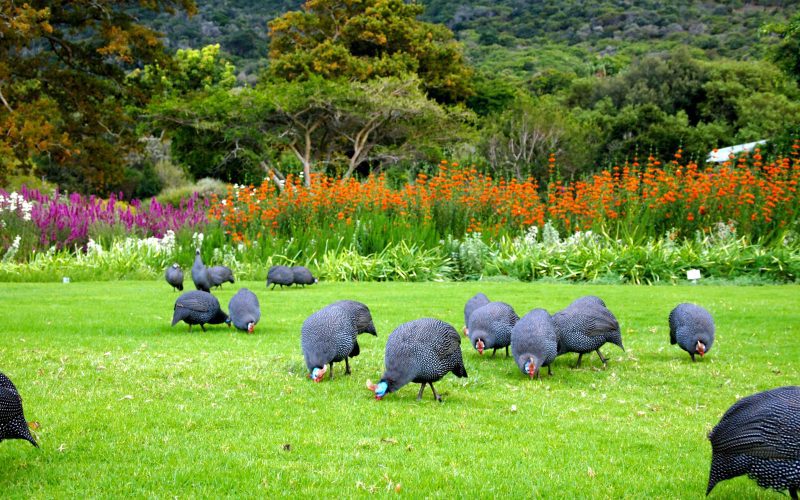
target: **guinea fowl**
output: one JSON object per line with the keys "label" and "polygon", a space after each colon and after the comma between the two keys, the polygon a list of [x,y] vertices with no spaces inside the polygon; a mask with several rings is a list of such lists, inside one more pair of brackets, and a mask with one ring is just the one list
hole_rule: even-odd
{"label": "guinea fowl", "polygon": [[[369,308],[364,304],[360,302],[352,300],[341,300],[330,305],[343,307],[352,317],[355,323],[356,329],[358,334],[367,333],[377,337],[377,333],[375,328]],[[360,347],[356,338],[350,357],[354,357],[360,353]]]}
{"label": "guinea fowl", "polygon": [[222,283],[227,282],[233,283],[235,282],[232,270],[226,266],[213,266],[207,268],[207,271],[209,279],[209,287],[221,287]]}
{"label": "guinea fowl", "polygon": [[557,336],[554,323],[550,314],[545,309],[534,309],[520,319],[515,325],[512,330],[511,340],[512,354],[521,372],[533,378],[539,378],[540,367],[548,366],[548,374],[552,374],[551,369],[551,364],[557,356]]}
{"label": "guinea fowl", "polygon": [[23,412],[22,399],[12,381],[4,374],[0,372],[0,441],[14,439],[25,439],[38,448],[38,445],[31,434]]}
{"label": "guinea fowl", "polygon": [[693,362],[695,361],[695,354],[699,354],[702,358],[711,348],[715,337],[715,327],[712,316],[707,310],[697,305],[689,303],[683,303],[676,306],[669,314],[670,338],[670,344],[673,345],[677,343],[681,348],[689,353]]}
{"label": "guinea fowl", "polygon": [[465,305],[464,310],[464,325],[463,332],[465,336],[468,336],[468,331],[469,319],[472,313],[477,309],[489,303],[490,301],[486,295],[479,292],[468,300]]}
{"label": "guinea fowl", "polygon": [[391,333],[387,341],[385,353],[385,371],[377,385],[367,380],[367,387],[374,392],[376,399],[381,399],[388,393],[394,392],[410,382],[421,384],[416,400],[420,400],[426,384],[430,385],[435,399],[441,402],[441,397],[436,391],[433,385],[451,371],[458,377],[467,377],[460,346],[460,336],[453,326],[440,320],[431,318],[424,318],[402,324]]}
{"label": "guinea fowl", "polygon": [[789,491],[791,498],[797,500],[800,487],[800,386],[786,386],[754,394],[741,399],[731,406],[708,436],[712,447],[712,458],[706,496],[721,481],[746,474],[761,487]]}
{"label": "guinea fowl", "polygon": [[302,286],[316,284],[318,280],[313,276],[310,270],[303,266],[295,266],[290,268],[292,272],[293,278],[293,283],[297,285],[304,285]]}
{"label": "guinea fowl", "polygon": [[275,284],[280,285],[282,289],[285,286],[291,286],[294,281],[294,275],[289,267],[281,265],[277,265],[271,267],[268,271],[266,286],[269,287],[271,283],[274,290]]}
{"label": "guinea fowl", "polygon": [[174,263],[166,269],[165,274],[166,281],[176,290],[181,291],[183,290],[183,282],[184,278],[182,270],[178,263]]}
{"label": "guinea fowl", "polygon": [[604,366],[608,365],[607,360],[600,351],[600,347],[608,342],[618,345],[624,352],[619,324],[611,311],[599,303],[599,299],[591,299],[583,297],[573,302],[565,309],[554,314],[553,318],[558,338],[558,355],[573,352],[579,353],[576,367],[580,367],[583,354],[596,351]]}
{"label": "guinea fowl", "polygon": [[333,367],[335,362],[345,361],[345,374],[351,374],[349,358],[357,356],[360,352],[357,342],[358,331],[354,316],[344,307],[332,304],[312,314],[304,321],[301,331],[301,346],[305,361],[312,380],[316,382],[320,382],[329,368],[331,380],[334,376]]}
{"label": "guinea fowl", "polygon": [[208,292],[210,292],[210,279],[207,268],[203,262],[201,254],[199,249],[196,250],[195,259],[192,268],[192,278],[197,290]]}
{"label": "guinea fowl", "polygon": [[491,302],[478,308],[470,315],[468,327],[468,335],[473,346],[482,355],[485,349],[493,349],[492,356],[496,354],[497,349],[505,347],[507,357],[509,353],[509,347],[511,343],[511,331],[519,318],[510,305],[503,302]]}
{"label": "guinea fowl", "polygon": [[202,330],[206,332],[204,324],[220,324],[226,322],[228,318],[227,314],[222,311],[218,299],[208,292],[198,290],[187,292],[181,295],[176,301],[174,307],[174,312],[171,326],[173,326],[182,320],[189,325],[190,333],[193,325],[199,324]]}
{"label": "guinea fowl", "polygon": [[229,313],[228,323],[234,325],[237,329],[252,333],[261,316],[259,301],[255,294],[247,288],[241,288],[230,300],[228,305]]}

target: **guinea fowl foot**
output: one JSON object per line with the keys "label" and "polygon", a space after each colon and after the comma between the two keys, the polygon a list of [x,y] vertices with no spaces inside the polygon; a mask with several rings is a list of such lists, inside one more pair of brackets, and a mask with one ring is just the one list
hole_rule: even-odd
{"label": "guinea fowl foot", "polygon": [[441,403],[442,402],[442,398],[441,397],[436,391],[432,383],[429,383],[430,386],[433,392],[434,397],[437,401]]}

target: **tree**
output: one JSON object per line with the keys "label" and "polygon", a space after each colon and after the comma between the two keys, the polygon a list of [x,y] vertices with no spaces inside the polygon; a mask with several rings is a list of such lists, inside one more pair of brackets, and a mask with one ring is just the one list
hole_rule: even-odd
{"label": "tree", "polygon": [[503,113],[490,119],[484,132],[483,151],[492,169],[501,175],[512,175],[520,181],[531,175],[541,181],[546,180],[549,154],[558,154],[560,167],[569,175],[590,162],[598,146],[587,139],[591,127],[571,117],[569,111],[551,97],[546,96],[538,98],[519,98]]}
{"label": "tree", "polygon": [[[130,2],[122,0],[80,0],[65,2],[0,0],[0,127],[4,132],[0,138],[0,181],[13,172],[35,170],[70,189],[93,192],[106,192],[115,188],[122,181],[125,152],[137,144],[132,122],[125,106],[147,102],[148,95],[139,91],[125,76],[129,71],[142,64],[159,61],[165,65],[168,58],[164,53],[157,33],[137,23],[135,18],[127,12]],[[192,14],[195,9],[194,0],[150,0],[141,4],[153,10],[185,10]]]}
{"label": "tree", "polygon": [[164,131],[171,140],[174,157],[196,176],[213,175],[234,182],[241,182],[280,152],[289,151],[302,165],[306,184],[310,185],[311,173],[329,167],[348,178],[359,166],[371,164],[379,166],[387,162],[418,157],[430,147],[444,147],[463,138],[466,132],[465,122],[471,119],[471,113],[457,109],[444,108],[424,96],[415,78],[371,80],[365,83],[326,79],[314,76],[306,80],[266,82],[253,89],[219,89],[194,92],[159,101],[148,108],[148,120],[156,132]]}
{"label": "tree", "polygon": [[168,94],[184,94],[195,91],[202,90],[209,91],[216,88],[229,89],[233,87],[236,81],[234,65],[225,59],[220,52],[220,45],[207,45],[200,49],[179,49],[169,65],[149,64],[142,69],[136,69],[128,75],[129,79],[140,82],[142,87],[155,92],[159,91]]}
{"label": "tree", "polygon": [[792,17],[787,23],[774,23],[766,25],[762,30],[762,34],[777,36],[779,40],[776,44],[772,45],[769,50],[769,56],[771,60],[799,83],[800,83],[800,12]]}
{"label": "tree", "polygon": [[452,32],[443,26],[418,21],[416,17],[422,12],[422,6],[400,0],[308,0],[301,11],[292,11],[270,22],[270,72],[272,76],[289,80],[306,79],[313,75],[319,75],[325,78],[343,78],[361,81],[382,77],[401,77],[411,73],[417,75],[429,96],[441,103],[454,103],[463,101],[473,93],[470,80],[471,71],[464,62],[460,45],[454,40]]}

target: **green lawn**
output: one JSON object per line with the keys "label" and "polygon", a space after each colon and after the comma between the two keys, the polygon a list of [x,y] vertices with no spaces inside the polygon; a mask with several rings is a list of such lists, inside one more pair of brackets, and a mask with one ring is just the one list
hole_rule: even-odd
{"label": "green lawn", "polygon": [[[252,336],[217,325],[188,334],[186,324],[169,327],[176,294],[163,281],[29,284],[2,284],[0,308],[3,312],[0,370],[10,376],[22,394],[28,421],[38,421],[40,450],[23,441],[0,442],[0,496],[26,498],[136,496],[353,496],[370,493],[447,497],[612,497],[703,498],[711,454],[707,434],[734,400],[754,392],[800,382],[799,286],[605,286],[514,283],[323,283],[304,289],[266,290],[263,282],[236,283],[216,293],[224,307],[239,286],[248,286],[261,300],[262,320]],[[602,349],[611,358],[605,371],[595,354],[574,370],[577,355],[560,356],[553,366],[554,375],[530,382],[505,355],[480,357],[465,341],[461,343],[469,379],[446,378],[436,385],[445,402],[438,404],[427,388],[423,401],[415,401],[418,385],[410,385],[378,402],[365,387],[365,379],[379,380],[383,367],[383,350],[388,334],[402,322],[430,315],[462,329],[464,302],[477,291],[512,304],[520,315],[537,306],[554,312],[582,294],[601,295],[620,321],[626,353],[611,344]],[[337,364],[335,380],[315,384],[307,379],[299,341],[302,320],[323,305],[344,297],[363,301],[371,308],[379,336],[363,335],[349,378]],[[717,339],[707,358],[693,364],[687,354],[668,342],[667,314],[682,300],[703,304],[716,317]],[[718,484],[711,498],[778,497],[741,478]]]}

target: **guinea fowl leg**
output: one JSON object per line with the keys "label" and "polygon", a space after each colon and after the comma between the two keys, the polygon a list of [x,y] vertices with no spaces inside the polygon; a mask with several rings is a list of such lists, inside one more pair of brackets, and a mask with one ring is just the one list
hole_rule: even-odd
{"label": "guinea fowl leg", "polygon": [[696,361],[695,359],[695,355],[694,353],[690,353],[690,355],[693,363],[694,362]]}
{"label": "guinea fowl leg", "polygon": [[494,348],[493,350],[492,357],[494,357],[496,353],[497,348]]}
{"label": "guinea fowl leg", "polygon": [[552,376],[551,365],[548,365],[548,375],[551,376]]}
{"label": "guinea fowl leg", "polygon": [[[424,388],[425,388],[426,383],[422,382],[421,385],[420,389],[418,393],[417,400],[421,400]],[[432,385],[431,383],[431,387],[433,387]]]}
{"label": "guinea fowl leg", "polygon": [[790,488],[789,490],[790,496],[792,500],[798,500],[798,489],[796,488]]}
{"label": "guinea fowl leg", "polygon": [[607,364],[607,358],[604,357],[599,349],[599,347],[596,351],[602,362],[605,367]]}
{"label": "guinea fowl leg", "polygon": [[346,375],[350,375],[351,373],[351,369],[349,363],[349,358],[347,357],[345,357],[346,369],[345,373]]}
{"label": "guinea fowl leg", "polygon": [[201,323],[200,325],[203,332],[206,332],[206,329],[204,328],[204,324]]}
{"label": "guinea fowl leg", "polygon": [[582,356],[583,353],[579,353],[579,355],[576,366],[575,368],[579,368],[581,364],[581,360]]}
{"label": "guinea fowl leg", "polygon": [[505,347],[506,357],[509,357],[509,347],[507,346]]}
{"label": "guinea fowl leg", "polygon": [[430,386],[433,392],[435,399],[440,402],[442,401],[441,397],[436,391],[432,383],[429,383]]}
{"label": "guinea fowl leg", "polygon": [[330,372],[329,379],[331,379],[331,381],[334,377],[334,370],[333,368],[334,364],[332,361],[329,365]]}

